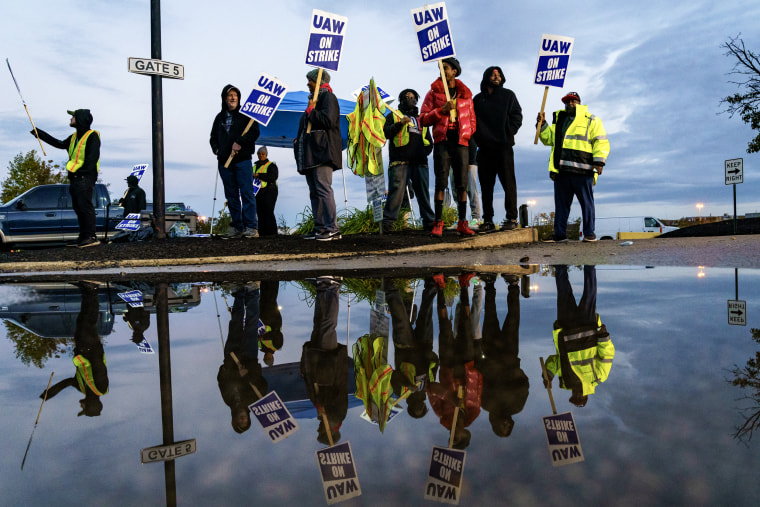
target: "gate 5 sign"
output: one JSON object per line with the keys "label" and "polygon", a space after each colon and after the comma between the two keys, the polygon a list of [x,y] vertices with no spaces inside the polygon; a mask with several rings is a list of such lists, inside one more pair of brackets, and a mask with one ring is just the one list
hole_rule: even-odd
{"label": "gate 5 sign", "polygon": [[149,75],[157,75],[161,77],[184,80],[184,66],[155,59],[149,59],[128,57],[128,72]]}
{"label": "gate 5 sign", "polygon": [[555,35],[543,34],[542,39],[541,48],[539,52],[537,67],[534,80],[534,84],[563,88],[567,69],[574,42],[574,38]]}
{"label": "gate 5 sign", "polygon": [[322,68],[334,71],[338,70],[347,21],[346,17],[341,16],[314,9],[312,15],[312,19],[305,64]]}
{"label": "gate 5 sign", "polygon": [[450,30],[445,3],[443,2],[411,10],[423,62],[433,61],[455,56],[455,52]]}

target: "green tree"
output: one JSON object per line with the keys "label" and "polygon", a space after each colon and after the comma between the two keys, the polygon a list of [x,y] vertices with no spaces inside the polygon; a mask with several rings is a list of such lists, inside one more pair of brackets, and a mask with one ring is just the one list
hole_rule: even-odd
{"label": "green tree", "polygon": [[[754,431],[760,424],[760,351],[757,351],[754,357],[750,356],[745,367],[740,367],[735,365],[732,371],[734,378],[730,381],[733,385],[746,390],[745,395],[742,399],[750,403],[742,408],[740,410],[745,419],[743,424],[735,428],[736,430],[734,437],[738,439],[748,441],[752,438]],[[751,328],[751,333],[752,339],[760,345],[760,329]]]}
{"label": "green tree", "polygon": [[742,39],[737,36],[720,46],[727,50],[725,55],[735,60],[731,75],[738,76],[737,81],[730,81],[737,86],[741,91],[723,99],[722,103],[726,105],[726,112],[732,117],[736,114],[754,130],[759,132],[748,144],[747,153],[753,153],[760,152],[760,55],[746,48]]}
{"label": "green tree", "polygon": [[44,161],[38,156],[34,149],[24,155],[20,153],[8,164],[8,177],[0,183],[1,188],[0,195],[0,202],[7,202],[31,188],[38,185],[56,183],[67,183],[68,179],[64,169],[57,164],[53,164],[52,160]]}
{"label": "green tree", "polygon": [[40,337],[7,320],[4,322],[8,339],[14,344],[16,357],[22,361],[26,366],[32,365],[38,368],[43,368],[46,360],[51,358],[69,354],[73,351],[73,340],[69,338],[53,339]]}

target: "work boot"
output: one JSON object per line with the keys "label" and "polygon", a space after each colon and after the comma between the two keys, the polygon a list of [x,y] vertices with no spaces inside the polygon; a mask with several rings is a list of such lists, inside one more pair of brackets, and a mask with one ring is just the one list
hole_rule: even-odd
{"label": "work boot", "polygon": [[433,227],[431,232],[431,236],[440,238],[443,234],[443,230],[444,224],[442,220],[438,220],[434,222]]}
{"label": "work boot", "polygon": [[475,232],[470,228],[468,222],[465,220],[459,220],[457,227],[457,231],[459,235],[465,237],[474,236]]}

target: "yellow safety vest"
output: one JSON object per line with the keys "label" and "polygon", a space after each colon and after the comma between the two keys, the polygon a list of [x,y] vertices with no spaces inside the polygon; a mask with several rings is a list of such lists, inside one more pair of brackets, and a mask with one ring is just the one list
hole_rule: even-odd
{"label": "yellow safety vest", "polygon": [[[261,179],[258,175],[266,174],[269,166],[272,164],[272,161],[268,161],[261,166],[257,168],[255,164],[253,170],[253,177]],[[266,181],[261,180],[261,189],[265,188],[267,185]],[[277,185],[277,182],[274,184]]]}
{"label": "yellow safety vest", "polygon": [[[78,355],[73,358],[73,362],[76,368],[76,374],[75,376],[79,386],[79,390],[84,394],[87,387],[94,393],[99,396],[101,396],[107,393],[108,389],[104,392],[102,392],[96,387],[93,376],[92,367],[91,362],[82,355]],[[103,359],[104,365],[106,361],[104,354]]]}
{"label": "yellow safety vest", "polygon": [[[397,135],[393,137],[393,145],[396,147],[400,147],[404,146],[408,144],[409,140],[408,124],[405,124]],[[423,142],[424,146],[428,146],[432,143],[427,139],[427,133],[428,127],[423,127],[422,132]],[[395,114],[392,115],[393,123],[397,123],[397,118]]]}
{"label": "yellow safety vest", "polygon": [[[99,135],[100,135],[98,131],[88,130],[80,140],[77,140],[77,134],[72,135],[68,150],[69,160],[66,165],[67,172],[74,173],[81,168],[84,162],[86,143],[90,135],[94,132]],[[99,172],[99,158],[95,169]]]}
{"label": "yellow safety vest", "polygon": [[[562,158],[559,162],[560,166],[570,167],[577,170],[593,174],[595,185],[598,176],[593,167],[594,163],[605,164],[610,151],[610,144],[601,119],[588,112],[588,107],[583,105],[576,106],[575,118],[566,130],[562,143]],[[559,114],[565,110],[559,110],[554,113],[554,123],[543,127],[540,133],[540,138],[543,144],[552,147],[549,165],[549,173],[559,173],[560,169],[554,165],[554,161],[557,121]]]}

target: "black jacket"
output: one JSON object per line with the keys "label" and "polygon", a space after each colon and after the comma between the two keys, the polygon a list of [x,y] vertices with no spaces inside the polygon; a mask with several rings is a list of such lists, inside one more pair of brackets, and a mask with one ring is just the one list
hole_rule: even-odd
{"label": "black jacket", "polygon": [[389,143],[389,158],[390,162],[402,161],[410,164],[427,166],[427,157],[432,152],[433,145],[431,129],[427,129],[426,136],[430,144],[426,147],[423,142],[423,138],[421,134],[423,128],[419,123],[417,114],[401,111],[406,115],[416,120],[420,133],[409,132],[409,141],[406,145],[398,147],[394,144],[393,138],[399,135],[402,129],[403,125],[398,119],[394,122],[393,113],[390,113],[386,116],[383,131]]}
{"label": "black jacket", "polygon": [[[69,178],[83,176],[87,176],[96,179],[98,172],[98,163],[99,159],[101,142],[97,132],[93,132],[88,138],[86,143],[83,166],[74,173],[68,173]],[[89,109],[77,109],[74,113],[77,140],[80,139],[90,129],[93,119]],[[63,140],[58,140],[43,130],[37,129],[40,139],[56,148],[68,150],[72,138],[75,134],[69,136]]]}
{"label": "black jacket", "polygon": [[[239,112],[241,103],[243,99],[238,89],[231,85],[226,85],[221,93],[222,103],[222,110],[215,116],[210,135],[210,144],[213,152],[221,164],[226,163],[232,150],[232,145],[235,141],[241,146],[241,150],[234,156],[232,164],[252,159],[255,148],[255,142],[258,138],[260,132],[258,122],[254,121],[247,133],[242,135],[251,118]],[[231,113],[233,119],[228,133],[222,125],[228,112],[225,101],[227,93],[232,89],[237,90],[240,100],[237,109]]]}
{"label": "black jacket", "polygon": [[522,113],[520,105],[514,92],[501,86],[494,88],[490,94],[487,89],[491,85],[489,78],[494,69],[502,70],[497,67],[489,67],[484,73],[480,86],[481,92],[476,95],[473,100],[477,124],[477,129],[474,135],[478,147],[487,148],[502,146],[513,146],[515,136],[522,124]]}
{"label": "black jacket", "polygon": [[[300,120],[298,133],[294,148],[294,152],[299,172],[323,165],[331,166],[335,170],[342,169],[342,144],[340,128],[340,109],[338,99],[332,92],[324,88],[319,91],[316,105],[309,114],[304,112]],[[307,125],[310,121],[312,125],[310,135],[306,136]]]}
{"label": "black jacket", "polygon": [[124,217],[131,213],[139,213],[146,208],[146,196],[144,190],[138,186],[130,186],[124,196],[118,203],[124,208]]}

